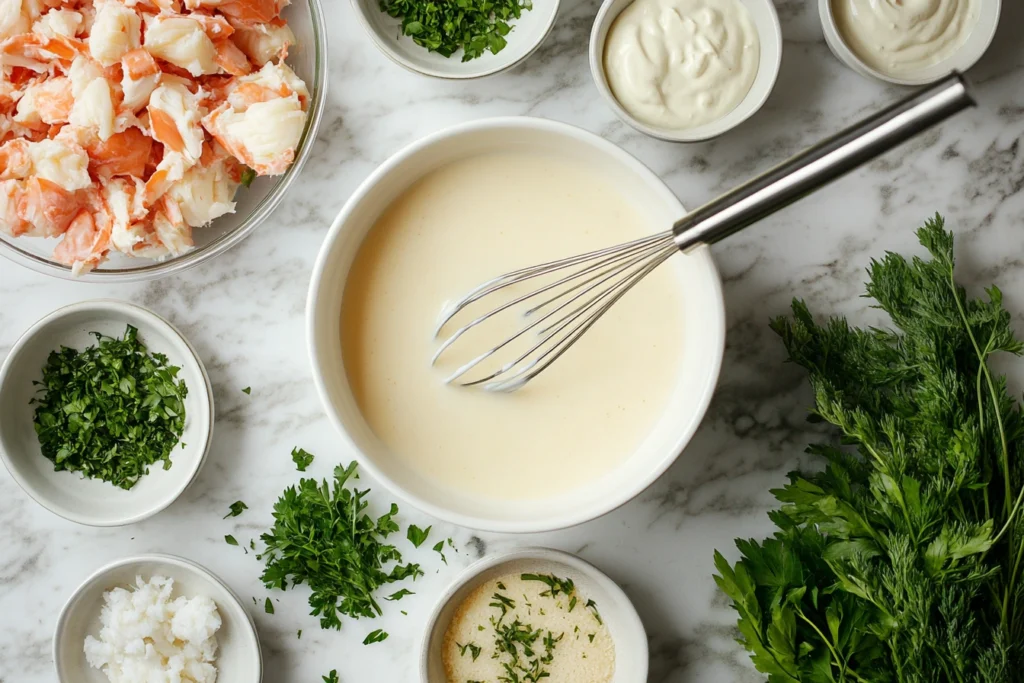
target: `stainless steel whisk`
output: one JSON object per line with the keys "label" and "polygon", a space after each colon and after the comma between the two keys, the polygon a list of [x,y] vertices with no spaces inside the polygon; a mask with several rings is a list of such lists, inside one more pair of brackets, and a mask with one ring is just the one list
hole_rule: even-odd
{"label": "stainless steel whisk", "polygon": [[[440,344],[432,363],[465,334],[520,304],[527,305],[524,327],[459,367],[445,381],[497,391],[515,391],[542,372],[578,341],[624,294],[672,255],[717,242],[759,221],[975,103],[966,80],[956,72],[946,79],[838,133],[683,217],[668,231],[634,241],[510,272],[481,284],[461,300],[444,308],[434,337],[464,308],[501,291],[544,276],[555,278],[524,294],[513,294],[459,328]],[[512,357],[482,378],[460,381],[467,373],[504,350]],[[515,342],[531,332],[538,338],[524,351],[515,350]]]}

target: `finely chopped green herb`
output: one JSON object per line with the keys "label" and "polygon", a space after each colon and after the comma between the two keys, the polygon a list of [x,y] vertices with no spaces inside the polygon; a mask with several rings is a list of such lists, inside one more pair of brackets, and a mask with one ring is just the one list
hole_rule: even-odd
{"label": "finely chopped green herb", "polygon": [[459,50],[463,49],[462,62],[481,57],[486,50],[496,55],[507,45],[506,37],[512,29],[510,22],[520,18],[522,12],[532,9],[532,0],[380,0],[380,9],[392,17],[402,19],[401,31],[419,45],[448,58]]}
{"label": "finely chopped green herb", "polygon": [[302,479],[298,485],[286,488],[274,506],[274,526],[260,537],[266,548],[258,557],[267,563],[260,578],[267,588],[287,589],[289,585],[308,584],[312,591],[309,601],[313,616],[319,616],[321,628],[341,629],[341,616],[373,618],[381,614],[382,610],[374,594],[378,589],[388,584],[424,575],[418,564],[402,564],[402,556],[397,548],[384,542],[389,535],[400,530],[395,518],[399,506],[392,504],[387,513],[374,520],[366,513],[368,490],[349,488],[349,482],[355,478],[357,465],[353,462],[348,467],[336,466],[333,482]]}
{"label": "finely chopped green herb", "polygon": [[154,463],[161,462],[165,470],[172,466],[170,454],[184,431],[187,389],[183,380],[176,379],[180,368],[170,365],[165,354],[150,353],[138,337],[138,330],[129,324],[122,338],[109,337],[93,331],[98,343],[82,351],[65,347],[50,353],[43,369],[42,382],[34,382],[40,392],[31,402],[35,407],[34,423],[43,455],[53,462],[55,470],[79,472],[87,478],[96,478],[130,490]]}
{"label": "finely chopped green herb", "polygon": [[791,474],[789,484],[772,492],[784,506],[769,513],[778,530],[768,540],[736,540],[742,557],[734,566],[716,552],[717,582],[739,614],[740,641],[749,651],[754,665],[774,683],[923,683],[928,682],[1017,683],[1024,666],[1024,414],[987,362],[997,352],[1021,355],[1024,346],[1015,338],[998,288],[988,288],[986,299],[970,298],[954,279],[953,238],[938,215],[917,233],[932,259],[907,259],[891,253],[870,265],[867,291],[900,330],[851,328],[843,318],[818,325],[803,302],[793,302],[793,317],[776,319],[771,326],[782,338],[791,360],[807,370],[816,396],[811,418],[834,425],[837,441],[811,446],[807,451],[825,462],[824,470]]}

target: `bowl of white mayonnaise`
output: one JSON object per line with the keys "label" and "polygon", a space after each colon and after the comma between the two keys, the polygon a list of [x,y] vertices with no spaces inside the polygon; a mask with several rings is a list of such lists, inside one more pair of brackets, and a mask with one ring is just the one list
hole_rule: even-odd
{"label": "bowl of white mayonnaise", "polygon": [[432,366],[437,320],[443,309],[485,280],[508,271],[625,242],[667,230],[685,211],[675,196],[653,172],[615,145],[573,126],[541,119],[514,117],[471,122],[434,134],[404,149],[380,166],[350,198],[327,234],[313,272],[307,305],[307,337],[316,387],[328,415],[343,437],[342,459],[353,458],[394,493],[425,512],[463,527],[500,532],[539,532],[579,524],[609,512],[641,492],[675,461],[698,427],[714,391],[724,347],[724,305],[719,276],[708,249],[676,255],[631,290],[587,334],[544,373],[516,392],[502,393],[445,384],[446,370]]}
{"label": "bowl of white mayonnaise", "polygon": [[781,26],[772,0],[604,0],[595,20],[590,37],[590,68],[597,88],[619,118],[645,134],[668,141],[693,142],[715,138],[745,121],[758,111],[770,95],[779,72],[782,50]]}
{"label": "bowl of white mayonnaise", "polygon": [[861,75],[900,85],[923,85],[936,82],[953,71],[965,71],[973,66],[986,52],[994,37],[1000,18],[1001,0],[906,0],[902,2],[880,2],[876,0],[819,0],[819,11],[827,44],[838,59]]}

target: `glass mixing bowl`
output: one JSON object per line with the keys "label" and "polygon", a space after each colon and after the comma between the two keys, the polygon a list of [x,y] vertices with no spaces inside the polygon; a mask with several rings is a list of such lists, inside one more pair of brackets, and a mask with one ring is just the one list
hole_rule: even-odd
{"label": "glass mixing bowl", "polygon": [[294,161],[286,173],[280,176],[257,178],[249,188],[240,188],[235,197],[236,212],[217,219],[209,226],[193,229],[195,248],[186,254],[157,261],[112,253],[102,265],[86,274],[74,278],[70,268],[52,260],[52,252],[59,240],[39,238],[16,238],[0,233],[0,255],[41,273],[78,281],[111,282],[149,280],[180,272],[210,259],[239,243],[269,217],[293,183],[310,155],[322,117],[326,99],[327,38],[323,10],[319,0],[294,0],[282,13],[296,37],[296,43],[289,51],[287,63],[306,83],[311,95],[306,124]]}

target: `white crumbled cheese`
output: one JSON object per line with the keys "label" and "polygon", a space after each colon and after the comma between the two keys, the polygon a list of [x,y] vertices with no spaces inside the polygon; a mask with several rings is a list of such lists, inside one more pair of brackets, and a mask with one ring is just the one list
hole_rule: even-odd
{"label": "white crumbled cheese", "polygon": [[[273,166],[298,146],[306,118],[296,94],[290,96],[250,104],[245,112],[238,112],[228,109],[218,115],[217,124],[220,134],[243,147],[249,153],[246,161],[255,166]],[[286,171],[287,165],[283,165],[280,172]]]}
{"label": "white crumbled cheese", "polygon": [[[181,83],[165,78],[159,87],[154,90],[150,96],[149,103],[150,110],[156,109],[166,114],[173,122],[184,144],[184,150],[171,149],[182,154],[190,164],[197,163],[202,153],[202,146],[206,136],[200,123],[203,113],[200,107],[199,98]],[[151,110],[150,115],[150,124],[152,129],[153,114]]]}
{"label": "white crumbled cheese", "polygon": [[235,31],[230,39],[258,66],[262,66],[275,59],[280,55],[283,49],[296,43],[295,37],[290,27],[286,25],[276,26],[268,24],[257,24],[252,26],[236,23],[234,25]]}
{"label": "white crumbled cheese", "polygon": [[216,633],[223,623],[213,600],[204,596],[172,598],[173,580],[155,575],[148,582],[137,576],[133,590],[115,588],[104,594],[104,605],[100,614],[101,627],[99,639],[89,636],[85,640],[84,648],[88,664],[104,672],[111,683],[215,683],[218,674],[214,663],[217,651]]}
{"label": "white crumbled cheese", "polygon": [[88,172],[88,156],[82,147],[60,140],[53,140],[45,139],[28,145],[28,153],[32,162],[32,174],[52,182],[71,192],[92,186],[92,181]]}
{"label": "white crumbled cheese", "polygon": [[70,38],[75,37],[82,26],[84,20],[83,15],[79,12],[67,9],[52,9],[33,24],[32,31],[37,34],[51,38],[62,36]]}
{"label": "white crumbled cheese", "polygon": [[95,60],[104,66],[110,66],[119,62],[123,54],[141,46],[141,19],[137,13],[116,0],[107,0],[95,5],[96,11],[89,38],[90,53]]}
{"label": "white crumbled cheese", "polygon": [[145,32],[145,47],[152,55],[187,70],[194,76],[219,73],[220,69],[216,62],[216,48],[198,21],[184,16],[167,17],[159,15],[147,20]]}
{"label": "white crumbled cheese", "polygon": [[72,126],[96,131],[100,139],[106,141],[115,131],[115,112],[109,84],[104,78],[97,78],[88,84],[76,99],[70,113],[69,122]]}
{"label": "white crumbled cheese", "polygon": [[186,223],[194,228],[204,226],[220,216],[234,212],[235,204],[232,200],[238,185],[229,175],[223,162],[216,162],[206,167],[195,166],[187,171],[182,179],[169,189],[168,194],[178,202]]}

